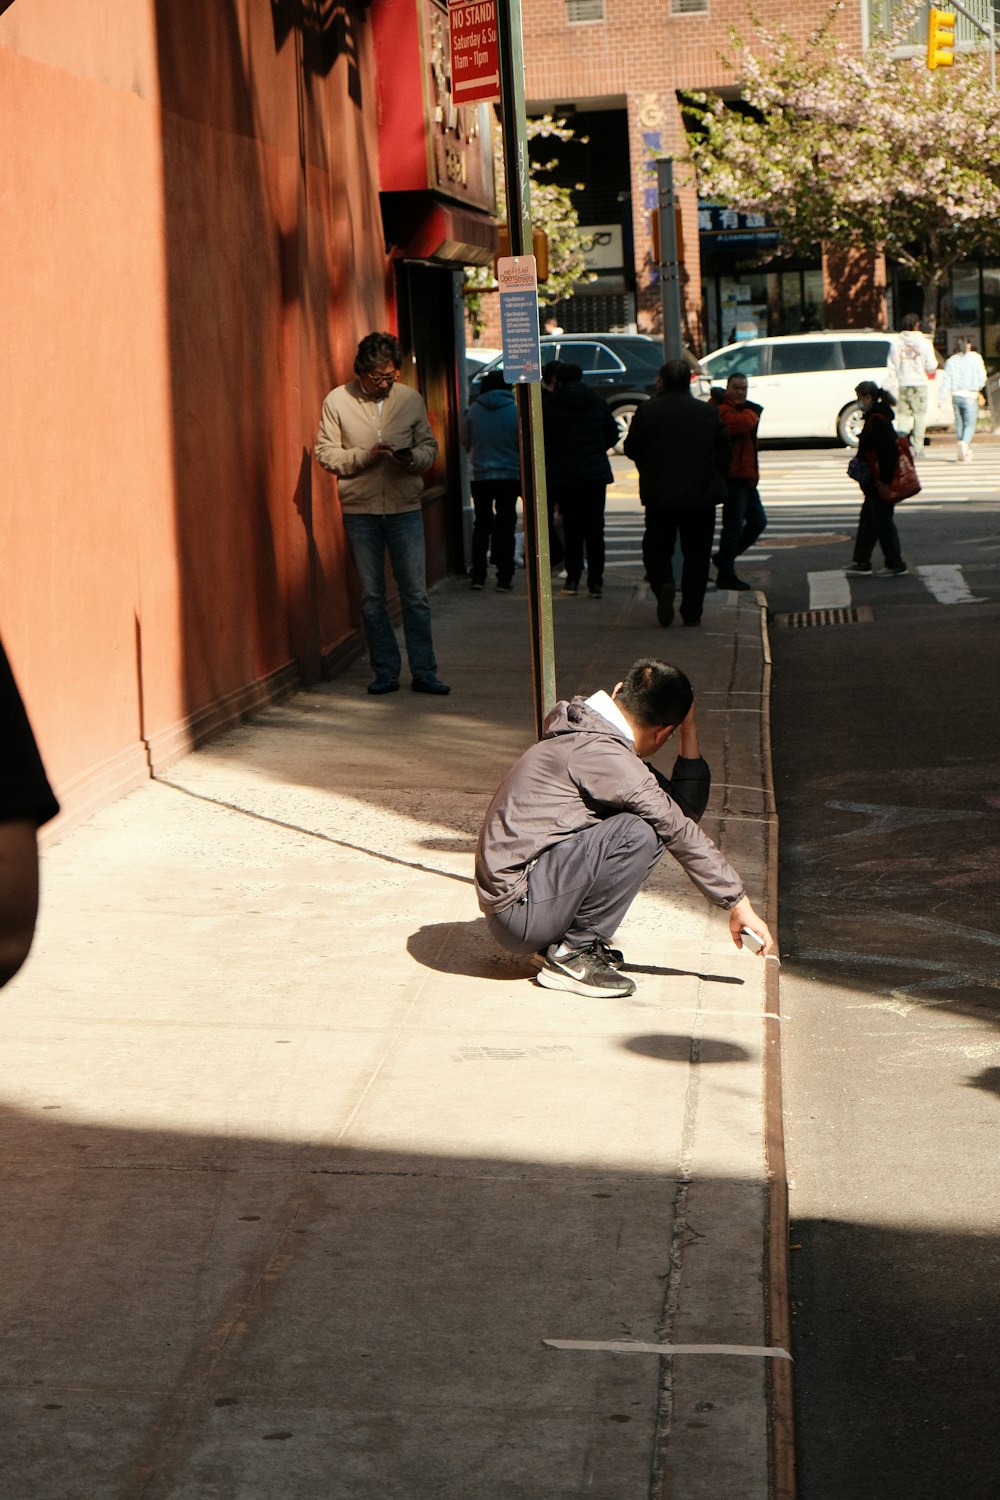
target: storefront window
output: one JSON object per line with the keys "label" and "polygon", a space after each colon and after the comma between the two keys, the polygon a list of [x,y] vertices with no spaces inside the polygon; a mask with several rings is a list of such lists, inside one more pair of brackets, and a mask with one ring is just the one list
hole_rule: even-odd
{"label": "storefront window", "polygon": [[823,283],[821,270],[782,270],[765,272],[748,272],[704,278],[703,293],[709,350],[754,337],[795,334],[822,330],[823,324]]}
{"label": "storefront window", "polygon": [[978,264],[965,263],[952,268],[949,284],[940,300],[940,309],[935,338],[936,345],[945,356],[953,352],[955,339],[960,336],[970,338],[977,344],[981,319],[980,292],[980,273]]}
{"label": "storefront window", "polygon": [[983,267],[982,276],[982,308],[984,337],[983,356],[991,371],[1000,368],[1000,267]]}

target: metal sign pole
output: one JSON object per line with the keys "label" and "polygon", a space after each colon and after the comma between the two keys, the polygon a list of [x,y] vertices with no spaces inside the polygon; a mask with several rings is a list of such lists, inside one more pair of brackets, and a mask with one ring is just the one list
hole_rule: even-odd
{"label": "metal sign pole", "polygon": [[[540,739],[544,720],[556,702],[554,638],[540,383],[517,383],[514,388],[518,412],[530,639],[536,734]],[[509,0],[497,6],[500,60],[501,117],[511,257],[533,254],[524,87],[524,66],[520,0]]]}
{"label": "metal sign pole", "polygon": [[673,164],[671,158],[657,158],[657,175],[660,258],[659,268],[661,291],[664,347],[666,360],[681,359],[683,355],[680,296],[680,276],[677,251],[675,210],[676,204],[673,182]]}

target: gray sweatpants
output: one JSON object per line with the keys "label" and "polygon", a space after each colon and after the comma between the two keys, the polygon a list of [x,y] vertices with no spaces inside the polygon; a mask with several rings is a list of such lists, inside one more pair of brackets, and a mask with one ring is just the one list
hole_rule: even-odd
{"label": "gray sweatpants", "polygon": [[580,948],[599,938],[609,942],[664,850],[653,828],[639,816],[620,812],[552,846],[539,857],[529,873],[527,893],[512,906],[486,919],[493,938],[508,951],[521,955],[541,951],[559,940]]}

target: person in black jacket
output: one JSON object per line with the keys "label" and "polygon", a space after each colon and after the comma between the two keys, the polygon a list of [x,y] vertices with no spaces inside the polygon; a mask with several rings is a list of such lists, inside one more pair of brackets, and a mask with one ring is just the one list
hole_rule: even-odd
{"label": "person in black jacket", "polygon": [[858,456],[852,463],[864,495],[854,549],[854,561],[844,571],[851,576],[872,574],[871,558],[876,541],[881,548],[885,565],[877,575],[881,577],[905,576],[908,570],[902,557],[899,538],[894,519],[894,507],[881,499],[877,490],[877,481],[889,482],[895,473],[899,455],[893,420],[894,397],[872,381],[862,381],[855,390],[864,412],[864,422],[859,439]]}
{"label": "person in black jacket", "polygon": [[640,500],[645,510],[643,556],[648,580],[657,600],[657,618],[664,627],[673,623],[675,588],[672,561],[678,535],[682,551],[681,614],[684,625],[697,626],[700,622],[708,579],[717,508],[727,497],[726,481],[732,447],[716,407],[692,398],[688,366],[680,359],[665,363],[658,377],[658,394],[635,410],[623,450],[635,462],[639,472]]}
{"label": "person in black jacket", "polygon": [[0,986],[4,985],[17,973],[27,957],[33,939],[38,906],[38,874],[37,829],[56,815],[60,808],[51,788],[4,648],[0,642]]}
{"label": "person in black jacket", "polygon": [[588,590],[592,599],[602,596],[605,557],[604,522],[607,485],[614,479],[607,453],[618,441],[618,427],[602,397],[583,383],[583,370],[578,364],[561,362],[557,365],[555,389],[543,406],[547,480],[550,500],[561,513],[564,531],[566,578],[562,593],[577,595],[586,552]]}

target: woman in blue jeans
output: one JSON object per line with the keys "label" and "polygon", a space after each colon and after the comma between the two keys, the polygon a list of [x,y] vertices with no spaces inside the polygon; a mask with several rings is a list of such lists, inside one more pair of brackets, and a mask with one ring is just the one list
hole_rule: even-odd
{"label": "woman in blue jeans", "polygon": [[943,379],[942,401],[950,391],[953,406],[959,462],[971,461],[972,456],[972,444],[978,420],[979,394],[986,384],[987,374],[982,358],[963,337],[956,340],[953,355],[946,361]]}
{"label": "woman in blue jeans", "polygon": [[902,558],[899,539],[894,519],[894,507],[881,499],[877,487],[878,481],[889,482],[895,473],[899,455],[893,420],[894,396],[871,381],[863,381],[855,389],[864,412],[864,422],[859,439],[858,454],[854,462],[864,496],[854,548],[854,561],[844,571],[849,575],[872,575],[872,552],[876,543],[881,547],[885,565],[877,574],[881,577],[905,576],[908,570]]}

